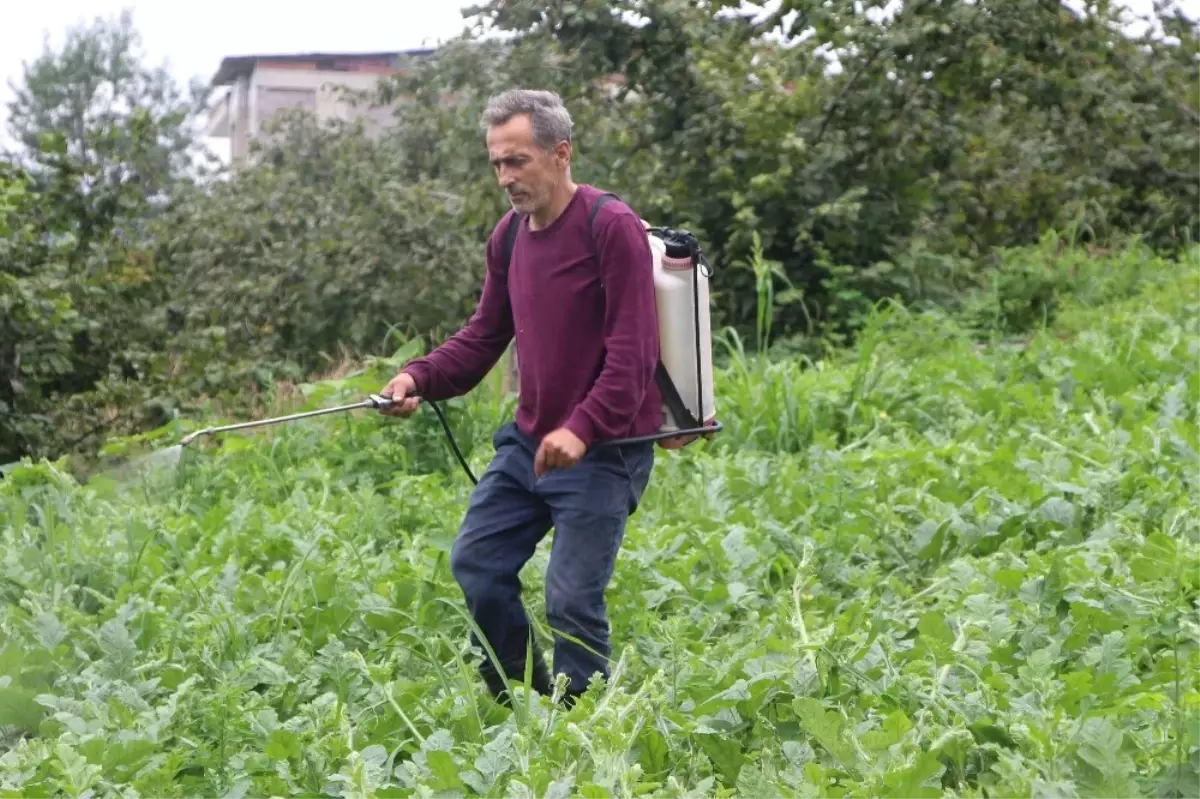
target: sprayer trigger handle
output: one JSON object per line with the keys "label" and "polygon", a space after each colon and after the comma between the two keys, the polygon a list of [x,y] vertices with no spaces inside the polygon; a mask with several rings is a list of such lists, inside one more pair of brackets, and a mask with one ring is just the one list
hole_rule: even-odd
{"label": "sprayer trigger handle", "polygon": [[394,402],[390,395],[380,395],[372,394],[369,398],[376,408],[390,408]]}

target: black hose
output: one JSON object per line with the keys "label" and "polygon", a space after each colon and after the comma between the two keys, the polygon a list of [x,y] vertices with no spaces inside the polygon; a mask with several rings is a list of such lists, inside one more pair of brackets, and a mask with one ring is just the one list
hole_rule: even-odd
{"label": "black hose", "polygon": [[473,484],[478,485],[478,480],[472,472],[466,460],[457,444],[450,427],[442,410],[436,402],[425,400],[433,408],[439,419],[449,442],[457,459]]}
{"label": "black hose", "polygon": [[[406,399],[414,399],[425,402],[433,408],[438,417],[448,441],[459,463],[473,484],[477,485],[478,481],[471,470],[454,437],[445,415],[437,402],[424,398],[417,394],[407,395]],[[386,403],[389,408],[393,401],[391,394],[381,394],[374,398],[376,402]]]}

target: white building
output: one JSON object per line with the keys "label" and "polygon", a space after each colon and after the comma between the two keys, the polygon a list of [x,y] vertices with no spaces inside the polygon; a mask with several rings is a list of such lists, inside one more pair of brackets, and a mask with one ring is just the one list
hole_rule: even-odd
{"label": "white building", "polygon": [[370,124],[385,126],[391,117],[391,108],[355,108],[339,94],[344,90],[371,90],[381,78],[400,71],[406,61],[431,54],[431,49],[418,50],[363,53],[314,53],[234,56],[224,58],[212,81],[213,86],[228,88],[210,110],[205,136],[229,140],[230,161],[237,163],[247,160],[251,139],[259,135],[265,123],[286,109],[299,108],[309,111],[319,119],[349,119],[364,115]]}

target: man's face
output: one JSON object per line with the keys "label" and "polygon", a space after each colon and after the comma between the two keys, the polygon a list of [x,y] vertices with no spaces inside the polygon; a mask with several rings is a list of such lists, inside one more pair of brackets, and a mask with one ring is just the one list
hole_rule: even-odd
{"label": "man's face", "polygon": [[535,141],[530,118],[526,115],[518,115],[505,123],[489,129],[486,137],[489,157],[501,188],[505,190],[514,209],[521,213],[532,214],[551,204],[555,188],[564,181],[569,160],[570,146],[568,142],[559,142],[554,149],[548,152],[539,147]]}

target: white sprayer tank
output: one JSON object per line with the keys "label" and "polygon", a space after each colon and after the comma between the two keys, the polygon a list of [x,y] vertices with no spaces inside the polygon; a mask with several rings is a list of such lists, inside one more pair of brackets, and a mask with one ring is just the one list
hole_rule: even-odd
{"label": "white sprayer tank", "polygon": [[[715,408],[708,276],[703,265],[693,265],[690,248],[672,243],[671,250],[655,230],[649,236],[653,259],[653,271],[660,342],[660,357],[685,406],[702,425],[710,424],[716,419]],[[662,431],[667,432],[689,427],[686,421],[675,419],[664,403]],[[700,375],[697,375],[697,333],[699,333]],[[696,292],[699,296],[697,321]]]}

